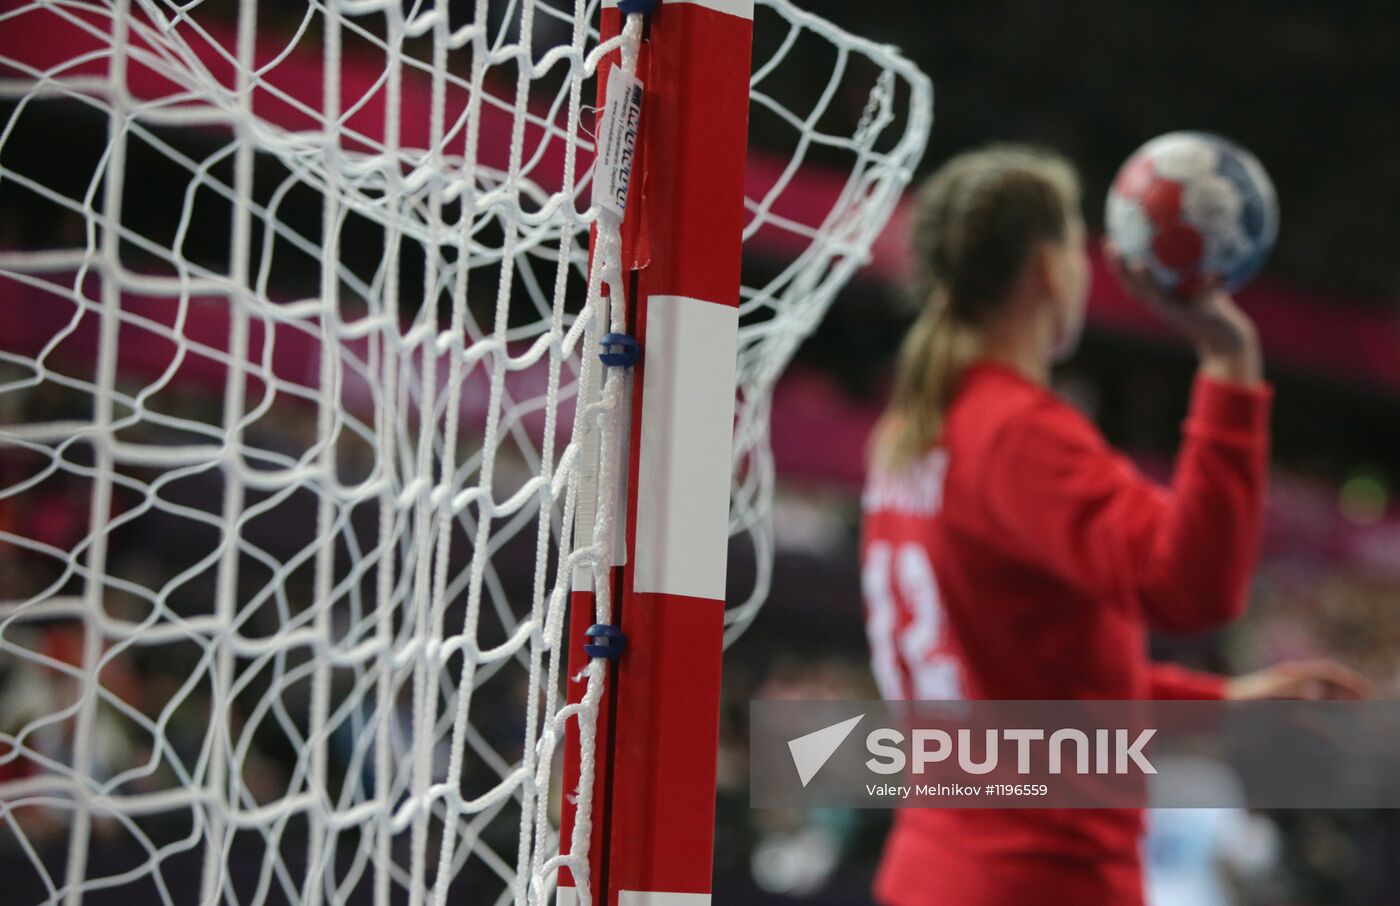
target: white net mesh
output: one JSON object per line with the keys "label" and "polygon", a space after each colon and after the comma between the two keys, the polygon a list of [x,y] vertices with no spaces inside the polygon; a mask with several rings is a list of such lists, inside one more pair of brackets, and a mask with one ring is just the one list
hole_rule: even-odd
{"label": "white net mesh", "polygon": [[[598,44],[598,0],[191,2],[0,2],[0,852],[9,902],[424,902],[546,902],[557,863],[557,751],[566,719],[590,724],[600,671],[581,710],[562,708],[563,620],[571,568],[608,562],[609,506],[598,507],[589,546],[572,538],[580,480],[613,481],[619,388],[611,382],[579,403],[577,387],[599,387],[596,340],[622,317],[600,288],[619,267],[616,226],[588,205],[594,75],[607,50],[636,48],[639,20],[620,41]],[[768,402],[775,379],[884,227],[923,147],[931,114],[928,82],[893,51],[857,40],[777,0],[757,9],[732,532],[753,544],[758,579],[731,611],[731,634],[741,631],[767,592],[773,471],[767,445]],[[598,248],[589,274],[589,229],[598,226]]]}

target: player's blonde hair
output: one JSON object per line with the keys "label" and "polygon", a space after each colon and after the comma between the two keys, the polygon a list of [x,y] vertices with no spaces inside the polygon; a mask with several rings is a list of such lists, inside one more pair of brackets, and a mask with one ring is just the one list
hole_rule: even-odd
{"label": "player's blonde hair", "polygon": [[914,293],[922,307],[899,352],[892,400],[875,433],[874,466],[887,471],[904,467],[927,451],[939,438],[944,414],[964,368],[977,353],[977,327],[1005,304],[1024,267],[1040,242],[1064,241],[1079,205],[1079,185],[1074,169],[1061,155],[1030,146],[997,145],[954,157],[923,183],[916,198],[911,239],[915,262]]}

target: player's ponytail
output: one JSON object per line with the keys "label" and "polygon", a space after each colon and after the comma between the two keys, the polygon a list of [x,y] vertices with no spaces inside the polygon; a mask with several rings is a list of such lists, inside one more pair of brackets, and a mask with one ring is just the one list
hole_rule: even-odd
{"label": "player's ponytail", "polygon": [[1041,241],[1063,241],[1079,203],[1077,179],[1071,166],[1061,157],[1042,150],[1017,146],[997,146],[955,157],[924,183],[917,197],[913,218],[912,241],[915,264],[914,293],[922,309],[906,336],[897,361],[892,400],[874,435],[874,467],[891,472],[912,463],[938,441],[945,412],[957,389],[962,372],[977,354],[979,326],[1006,302],[1024,266]]}

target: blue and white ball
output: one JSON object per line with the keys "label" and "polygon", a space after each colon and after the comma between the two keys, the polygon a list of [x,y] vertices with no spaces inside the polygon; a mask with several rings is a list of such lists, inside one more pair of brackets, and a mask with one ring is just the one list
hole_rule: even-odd
{"label": "blue and white ball", "polygon": [[1264,168],[1249,151],[1219,136],[1201,132],[1172,132],[1153,139],[1137,150],[1120,169],[1108,194],[1106,217],[1107,236],[1128,266],[1145,265],[1163,289],[1179,297],[1190,297],[1209,279],[1218,280],[1226,289],[1235,290],[1252,278],[1262,266],[1278,236],[1279,212],[1275,190]]}

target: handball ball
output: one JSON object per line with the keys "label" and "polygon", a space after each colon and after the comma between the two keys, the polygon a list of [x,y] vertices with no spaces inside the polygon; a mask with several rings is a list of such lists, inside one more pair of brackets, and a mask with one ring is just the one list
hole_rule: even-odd
{"label": "handball ball", "polygon": [[1256,274],[1272,248],[1278,231],[1279,211],[1274,187],[1260,163],[1250,152],[1219,136],[1198,132],[1174,132],[1157,137],[1138,149],[1118,171],[1107,199],[1106,226],[1110,241],[1128,267],[1145,266],[1162,289],[1183,299],[1194,295],[1207,279],[1214,278],[1227,289],[1236,290]]}

